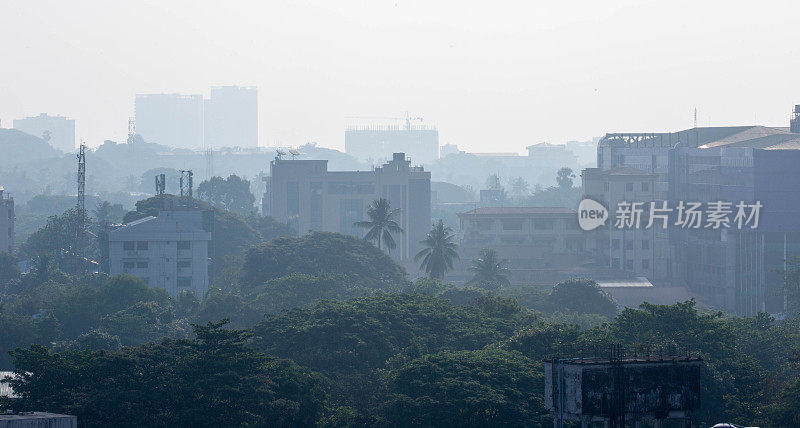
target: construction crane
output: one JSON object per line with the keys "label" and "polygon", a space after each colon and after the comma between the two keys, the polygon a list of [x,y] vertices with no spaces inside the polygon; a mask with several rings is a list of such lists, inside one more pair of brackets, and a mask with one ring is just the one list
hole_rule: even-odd
{"label": "construction crane", "polygon": [[418,121],[422,122],[424,118],[420,117],[411,117],[406,111],[406,117],[368,117],[348,116],[344,118],[349,119],[354,119],[377,120],[400,120],[405,121],[405,130],[411,130],[411,121]]}

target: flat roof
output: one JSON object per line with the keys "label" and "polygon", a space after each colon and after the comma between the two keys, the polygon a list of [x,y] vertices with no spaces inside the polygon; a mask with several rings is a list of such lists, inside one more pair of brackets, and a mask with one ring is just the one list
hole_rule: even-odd
{"label": "flat roof", "polygon": [[459,216],[466,215],[521,215],[544,214],[562,214],[567,215],[572,214],[576,214],[576,211],[565,207],[482,207],[458,214]]}

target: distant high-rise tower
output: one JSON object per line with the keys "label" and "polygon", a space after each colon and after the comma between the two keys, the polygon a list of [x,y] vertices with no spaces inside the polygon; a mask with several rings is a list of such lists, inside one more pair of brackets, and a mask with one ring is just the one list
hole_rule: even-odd
{"label": "distant high-rise tower", "polygon": [[42,113],[40,115],[16,120],[13,121],[13,128],[31,135],[42,138],[53,147],[64,152],[75,152],[75,121],[61,116],[52,116]]}
{"label": "distant high-rise tower", "polygon": [[792,118],[790,121],[790,132],[795,133],[800,133],[800,105],[795,105],[795,107],[793,113]]}
{"label": "distant high-rise tower", "polygon": [[142,136],[144,141],[182,148],[204,148],[204,140],[203,123],[204,119],[202,95],[160,94],[137,94],[135,100],[135,115],[136,133]]}
{"label": "distant high-rise tower", "polygon": [[205,132],[205,142],[207,147],[258,147],[258,112],[257,87],[223,86],[220,87],[212,87],[209,99],[205,100],[204,124]]}

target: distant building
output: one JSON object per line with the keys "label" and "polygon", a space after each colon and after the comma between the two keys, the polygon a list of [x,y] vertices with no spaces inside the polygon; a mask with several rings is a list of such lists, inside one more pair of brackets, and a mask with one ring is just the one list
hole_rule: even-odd
{"label": "distant building", "polygon": [[136,132],[142,136],[146,141],[179,148],[204,148],[204,103],[202,95],[162,94],[137,94],[135,100],[135,112]]}
{"label": "distant building", "polygon": [[[593,178],[616,170],[632,168],[651,175],[654,182],[652,200],[667,201],[673,209],[680,201],[702,203],[704,211],[709,202],[728,202],[734,205],[731,220],[736,213],[735,205],[741,202],[752,204],[758,201],[762,206],[758,228],[734,227],[715,229],[703,226],[696,229],[675,226],[675,217],[667,231],[668,251],[655,254],[651,262],[655,270],[646,276],[659,286],[658,272],[668,269],[667,282],[677,286],[684,286],[713,306],[741,315],[752,316],[761,311],[779,313],[785,310],[780,271],[787,268],[786,260],[800,255],[800,223],[797,219],[800,205],[800,132],[800,109],[796,105],[789,127],[740,126],[695,128],[669,133],[611,133],[600,139],[597,150],[598,168],[584,170],[584,195],[590,197],[598,192],[597,187],[591,184]],[[632,254],[634,262],[647,254],[634,245],[635,252],[619,257],[621,263]],[[615,234],[601,228],[591,233]],[[663,242],[658,228],[655,243]],[[611,252],[608,257],[613,265],[615,256]],[[613,205],[615,198],[605,200]],[[641,199],[647,195],[631,195]]]}
{"label": "distant building", "polygon": [[388,198],[393,208],[400,208],[398,222],[406,233],[395,237],[397,249],[389,253],[396,258],[404,261],[412,258],[421,247],[419,243],[431,227],[431,205],[430,174],[421,167],[412,166],[403,153],[394,153],[392,160],[371,171],[327,171],[327,160],[290,160],[276,159],[270,164],[271,173],[264,211],[280,221],[287,222],[302,234],[311,231],[328,231],[363,237],[366,231],[352,224],[367,219],[367,210],[370,203],[379,198]]}
{"label": "distant building", "polygon": [[536,272],[566,268],[578,265],[584,257],[585,245],[585,238],[583,233],[578,227],[576,211],[570,209],[557,207],[482,207],[458,214],[462,239],[459,248],[460,260],[456,269],[456,275],[464,275],[472,260],[476,258],[485,247],[496,250],[500,258],[508,261],[506,266],[510,269],[512,282],[529,284],[531,278],[537,276]]}
{"label": "distant building", "polygon": [[449,155],[454,154],[461,154],[465,153],[464,151],[460,150],[459,149],[458,145],[454,144],[445,144],[440,147],[440,158],[443,158]]}
{"label": "distant building", "polygon": [[567,149],[565,145],[542,142],[534,145],[527,146],[528,155],[533,162],[537,162],[550,163],[555,165],[572,166],[578,164],[577,157],[572,151]]}
{"label": "distant building", "polygon": [[15,242],[15,232],[14,228],[15,220],[14,199],[7,196],[4,197],[4,188],[0,186],[0,251],[10,253],[14,250]]}
{"label": "distant building", "polygon": [[209,99],[205,99],[204,112],[204,142],[207,147],[258,147],[258,110],[257,87],[222,86],[220,87],[212,87]]}
{"label": "distant building", "polygon": [[37,116],[14,120],[13,123],[13,128],[34,136],[42,138],[54,148],[67,153],[75,151],[75,121],[62,116],[52,116],[42,113]]}
{"label": "distant building", "polygon": [[77,428],[77,416],[52,413],[40,412],[20,412],[7,414],[0,413],[0,427],[5,428],[36,428],[40,427],[55,428]]}
{"label": "distant building", "polygon": [[644,214],[640,215],[640,228],[621,228],[613,227],[617,217],[617,207],[620,202],[642,202],[641,209],[649,209],[650,202],[656,201],[655,182],[656,176],[652,173],[629,167],[620,167],[607,170],[592,168],[582,170],[583,196],[599,202],[609,210],[608,220],[605,227],[586,233],[589,238],[588,248],[596,262],[614,268],[625,270],[637,276],[643,276],[656,283],[667,281],[670,277],[668,234],[666,229],[661,228],[661,222],[655,223],[655,227],[646,228],[649,218]]}
{"label": "distant building", "polygon": [[363,161],[378,162],[389,159],[392,153],[402,152],[406,154],[408,158],[420,164],[434,161],[439,158],[439,139],[438,130],[432,127],[407,125],[408,126],[377,126],[355,127],[350,128],[345,131],[345,149],[346,153]]}
{"label": "distant building", "polygon": [[176,208],[160,211],[157,217],[150,216],[127,224],[109,232],[109,267],[111,275],[128,274],[138,276],[151,287],[164,288],[173,296],[186,289],[201,297],[207,290],[209,285],[208,275],[209,255],[213,217],[213,212],[193,209]]}

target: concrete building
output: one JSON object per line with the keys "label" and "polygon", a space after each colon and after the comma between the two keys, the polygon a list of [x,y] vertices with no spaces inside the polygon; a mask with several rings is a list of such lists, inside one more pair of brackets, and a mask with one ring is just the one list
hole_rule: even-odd
{"label": "concrete building", "polygon": [[406,154],[408,158],[420,164],[434,161],[439,158],[439,136],[437,128],[421,125],[410,125],[404,126],[374,126],[350,127],[345,132],[345,152],[350,155],[360,160],[378,163],[389,159],[392,153],[402,152]]}
{"label": "concrete building", "polygon": [[39,114],[41,115],[19,119],[13,121],[13,128],[34,136],[42,138],[54,148],[67,153],[75,151],[75,121],[62,116],[51,116],[44,113]]}
{"label": "concrete building", "polygon": [[7,414],[0,413],[0,428],[78,428],[77,416],[43,412],[20,412]]}
{"label": "concrete building", "polygon": [[697,358],[670,356],[652,356],[624,358],[615,355],[610,358],[596,358],[553,359],[544,363],[545,384],[544,399],[545,408],[553,415],[555,427],[562,427],[569,421],[580,423],[582,427],[590,427],[595,422],[601,422],[608,426],[627,426],[626,421],[638,427],[643,421],[652,421],[654,427],[661,427],[665,419],[679,419],[684,427],[688,426],[692,412],[700,407],[702,360]]}
{"label": "concrete building", "polygon": [[238,147],[245,148],[258,146],[258,104],[256,87],[222,86],[220,87],[211,87],[210,98],[204,101],[204,141],[206,146],[211,148],[228,147]]}
{"label": "concrete building", "polygon": [[[582,170],[583,196],[601,203],[609,210],[609,217],[606,226],[587,233],[588,242],[587,248],[593,259],[603,265],[627,271],[637,276],[643,276],[656,283],[668,281],[670,277],[669,252],[669,245],[667,229],[663,229],[660,223],[654,223],[655,227],[646,228],[649,221],[649,202],[657,202],[655,187],[656,174],[629,167],[618,167],[607,170],[592,168]],[[617,209],[620,202],[633,202],[642,203],[641,207],[644,211],[639,218],[640,227],[615,227],[619,214]]]}
{"label": "concrete building", "polygon": [[[716,201],[753,204],[759,201],[762,206],[758,228],[687,229],[676,226],[672,216],[667,236],[669,250],[652,258],[654,272],[647,276],[659,285],[658,271],[667,270],[665,281],[676,286],[685,286],[712,306],[741,315],[754,315],[760,311],[779,313],[785,310],[780,271],[786,269],[786,260],[800,254],[800,222],[796,219],[800,208],[800,173],[796,167],[800,162],[800,133],[792,132],[792,125],[800,132],[800,105],[795,107],[790,127],[743,126],[696,128],[670,133],[625,133],[607,134],[598,144],[598,171],[611,171],[621,168],[632,168],[651,174],[654,185],[653,201],[666,201],[673,209],[680,201],[702,203],[704,208]],[[585,181],[598,173],[590,169],[584,171],[584,195],[591,196],[598,191]],[[635,259],[643,254],[637,249]],[[635,195],[644,199],[648,195]]]}
{"label": "concrete building", "polygon": [[109,232],[109,269],[111,275],[128,274],[138,276],[151,287],[164,288],[173,296],[186,289],[201,297],[207,290],[209,285],[208,273],[209,255],[213,217],[213,212],[186,208],[175,208],[160,211],[157,217],[149,216],[122,226]]}
{"label": "concrete building", "polygon": [[14,251],[15,243],[15,228],[14,230],[15,220],[14,199],[9,196],[4,196],[4,188],[0,186],[0,251],[10,253]]}
{"label": "concrete building", "polygon": [[537,143],[526,147],[530,159],[534,162],[543,162],[571,167],[578,164],[577,156],[570,150],[568,150],[566,145],[546,143],[548,142]]}
{"label": "concrete building", "polygon": [[179,148],[204,148],[204,103],[202,95],[162,94],[137,94],[135,98],[135,110],[136,132],[142,136],[146,141]]}
{"label": "concrete building", "polygon": [[459,214],[461,241],[459,245],[460,260],[456,264],[452,280],[469,280],[468,267],[484,248],[490,248],[497,251],[499,258],[507,260],[507,266],[510,270],[510,279],[513,283],[529,285],[543,277],[550,279],[553,275],[545,273],[578,266],[584,258],[585,240],[583,232],[578,228],[576,211],[570,209],[557,207],[479,207]]}
{"label": "concrete building", "polygon": [[366,230],[352,226],[354,222],[367,219],[367,208],[372,201],[379,198],[387,198],[391,203],[392,208],[400,208],[400,213],[398,221],[406,233],[395,238],[398,247],[389,254],[400,260],[410,260],[421,248],[419,243],[431,227],[431,205],[430,174],[421,167],[413,166],[403,153],[394,153],[392,160],[371,171],[327,171],[327,160],[285,160],[277,158],[270,164],[270,180],[263,210],[280,221],[288,222],[300,232],[319,231],[337,232],[362,237]]}

